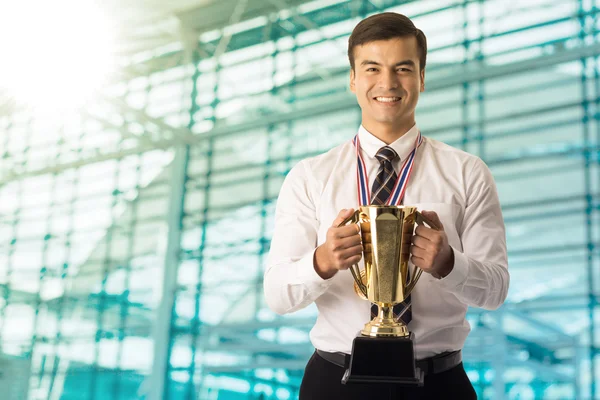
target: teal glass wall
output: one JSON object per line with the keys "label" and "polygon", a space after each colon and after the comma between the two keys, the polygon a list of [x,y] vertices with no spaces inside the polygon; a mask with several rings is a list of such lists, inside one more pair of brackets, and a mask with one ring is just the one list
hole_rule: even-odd
{"label": "teal glass wall", "polygon": [[360,122],[360,111],[348,87],[347,37],[359,19],[388,9],[408,15],[427,34],[429,47],[425,89],[416,114],[422,133],[480,156],[490,167],[497,182],[507,229],[511,282],[507,304],[495,313],[472,309],[467,313],[472,330],[464,350],[466,370],[481,399],[600,399],[598,353],[599,237],[600,54],[598,0],[485,1],[300,0],[200,2],[178,17],[189,40],[127,59],[126,73],[83,111],[43,116],[26,107],[0,107],[0,369],[0,389],[18,399],[116,400],[143,399],[187,400],[296,399],[305,364],[313,351],[307,335],[317,315],[314,307],[281,317],[268,310],[262,294],[262,278],[272,233],[275,202],[285,175],[298,162],[352,138]]}

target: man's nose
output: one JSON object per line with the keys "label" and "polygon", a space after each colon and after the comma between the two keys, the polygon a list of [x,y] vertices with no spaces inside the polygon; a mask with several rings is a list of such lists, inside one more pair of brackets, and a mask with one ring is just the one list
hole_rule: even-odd
{"label": "man's nose", "polygon": [[385,89],[397,89],[399,86],[399,80],[395,71],[389,71],[391,72],[382,73],[381,76],[379,83],[380,88]]}

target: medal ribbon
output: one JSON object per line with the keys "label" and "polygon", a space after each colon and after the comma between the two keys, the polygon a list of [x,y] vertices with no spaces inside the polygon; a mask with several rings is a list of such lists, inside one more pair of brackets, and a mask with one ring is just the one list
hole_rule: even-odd
{"label": "medal ribbon", "polygon": [[[414,148],[404,162],[394,187],[387,202],[388,205],[401,205],[410,176],[412,172],[418,147],[423,143],[423,137],[419,131]],[[360,206],[366,205],[370,204],[371,200],[370,187],[364,161],[360,152],[360,145],[358,133],[352,141],[356,149],[357,157],[357,176],[358,198],[358,202]]]}

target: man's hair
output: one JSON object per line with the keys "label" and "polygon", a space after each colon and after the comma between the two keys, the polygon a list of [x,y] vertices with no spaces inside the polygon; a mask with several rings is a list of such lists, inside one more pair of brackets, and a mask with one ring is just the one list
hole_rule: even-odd
{"label": "man's hair", "polygon": [[420,65],[420,70],[424,69],[426,64],[427,46],[426,38],[423,32],[415,26],[409,18],[401,14],[390,12],[386,12],[373,15],[359,22],[352,32],[349,39],[348,46],[348,55],[352,71],[355,67],[354,52],[355,47],[371,42],[381,40],[387,40],[402,37],[415,37],[417,42]]}

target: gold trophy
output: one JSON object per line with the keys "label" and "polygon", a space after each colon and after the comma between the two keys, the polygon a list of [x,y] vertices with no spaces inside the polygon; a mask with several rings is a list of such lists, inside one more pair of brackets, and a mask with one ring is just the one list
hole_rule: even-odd
{"label": "gold trophy", "polygon": [[363,246],[364,268],[361,272],[356,264],[350,269],[354,279],[354,287],[356,294],[378,306],[378,315],[367,323],[354,340],[349,366],[342,379],[342,383],[392,383],[410,386],[423,386],[424,373],[416,366],[414,354],[414,335],[401,320],[394,317],[393,306],[404,301],[414,288],[423,271],[416,267],[409,271],[410,249],[416,223],[421,224],[425,223],[434,229],[438,228],[412,206],[371,206],[362,206],[350,217],[339,226],[355,223],[359,225]]}

